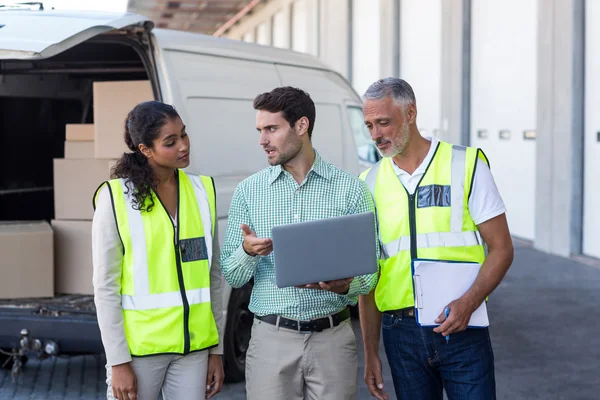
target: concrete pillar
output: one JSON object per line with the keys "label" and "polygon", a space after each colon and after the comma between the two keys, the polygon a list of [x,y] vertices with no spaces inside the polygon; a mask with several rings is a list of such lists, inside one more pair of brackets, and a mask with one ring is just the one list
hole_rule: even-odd
{"label": "concrete pillar", "polygon": [[292,3],[290,2],[286,4],[283,1],[280,10],[274,14],[273,21],[274,36],[273,40],[273,44],[275,47],[286,48],[288,49],[292,47]]}
{"label": "concrete pillar", "polygon": [[264,22],[260,23],[256,28],[256,43],[268,46],[272,45],[272,38],[273,34],[272,29],[272,18],[267,18]]}
{"label": "concrete pillar", "polygon": [[362,95],[371,84],[381,78],[381,54],[386,51],[381,45],[381,24],[382,18],[381,13],[382,11],[381,4],[387,0],[352,0],[351,4],[353,17],[352,20],[352,84],[356,91]]}
{"label": "concrete pillar", "polygon": [[470,0],[442,0],[442,68],[441,91],[441,119],[440,124],[442,128],[439,135],[440,139],[456,144],[468,145],[470,134],[470,6]]}
{"label": "concrete pillar", "polygon": [[386,0],[380,2],[380,41],[381,45],[380,60],[380,78],[394,76],[399,77],[399,26],[400,22],[399,13],[399,4],[400,0]]}
{"label": "concrete pillar", "polygon": [[582,253],[583,179],[584,101],[584,0],[538,0],[539,19],[538,24],[538,38],[537,149],[536,166],[537,180],[536,189],[535,248],[563,256]]}
{"label": "concrete pillar", "polygon": [[318,40],[317,36],[318,32],[318,0],[297,0],[291,3],[291,11],[292,49],[296,51],[317,55],[318,51]]}
{"label": "concrete pillar", "polygon": [[319,55],[319,47],[318,43],[319,25],[320,21],[319,20],[320,15],[319,10],[320,5],[318,0],[307,0],[307,9],[308,13],[307,18],[307,31],[308,53],[317,56]]}
{"label": "concrete pillar", "polygon": [[349,31],[350,26],[348,0],[327,0],[321,2],[321,14],[319,31],[320,35],[319,41],[320,57],[329,67],[335,70],[347,78],[349,78],[351,66],[349,62],[351,53]]}
{"label": "concrete pillar", "polygon": [[292,0],[274,0],[257,6],[251,13],[247,15],[225,33],[224,36],[233,39],[240,39],[248,32],[255,30],[262,23],[267,23],[270,27],[270,42],[274,47],[290,48],[291,44],[291,12]]}

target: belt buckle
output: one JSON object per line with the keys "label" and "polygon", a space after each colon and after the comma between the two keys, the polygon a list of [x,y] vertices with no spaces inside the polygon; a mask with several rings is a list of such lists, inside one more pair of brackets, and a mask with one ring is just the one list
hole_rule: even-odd
{"label": "belt buckle", "polygon": [[406,308],[404,309],[398,310],[395,314],[400,317],[403,318],[410,317],[414,316],[414,309],[412,308]]}
{"label": "belt buckle", "polygon": [[297,320],[298,326],[298,332],[302,334],[307,334],[319,332],[321,332],[325,329],[318,327],[316,320],[303,321]]}
{"label": "belt buckle", "polygon": [[415,312],[414,308],[408,308],[402,310],[402,317],[405,318],[411,318],[415,316]]}
{"label": "belt buckle", "polygon": [[414,308],[406,308],[402,309],[394,310],[388,312],[389,315],[400,318],[413,317],[415,316],[415,312]]}
{"label": "belt buckle", "polygon": [[311,321],[303,321],[297,320],[298,326],[298,332],[301,334],[309,334],[315,332],[319,332],[320,330],[315,329],[311,329]]}
{"label": "belt buckle", "polygon": [[303,334],[309,334],[312,332],[308,330],[306,330],[302,329],[305,328],[308,322],[300,321],[302,320],[297,320],[297,325],[298,333]]}

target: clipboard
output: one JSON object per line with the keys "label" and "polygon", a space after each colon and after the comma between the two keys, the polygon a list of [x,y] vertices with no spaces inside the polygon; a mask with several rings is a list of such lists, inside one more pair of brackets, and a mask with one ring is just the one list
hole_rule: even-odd
{"label": "clipboard", "polygon": [[[416,259],[411,261],[416,317],[418,325],[425,327],[435,327],[441,325],[435,322],[439,315],[443,313],[446,305],[462,296],[473,284],[479,272],[481,265],[475,262],[465,262],[441,260],[423,259]],[[468,328],[483,328],[489,326],[489,320],[485,300],[472,315],[468,324]]]}

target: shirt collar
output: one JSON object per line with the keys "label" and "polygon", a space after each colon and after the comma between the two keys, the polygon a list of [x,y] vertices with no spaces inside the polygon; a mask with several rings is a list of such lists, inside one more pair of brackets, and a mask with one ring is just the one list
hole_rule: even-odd
{"label": "shirt collar", "polygon": [[[322,159],[319,153],[314,149],[313,150],[315,154],[315,159],[311,168],[307,173],[307,177],[310,175],[311,171],[322,177],[328,181],[331,177],[332,173],[325,162]],[[274,183],[284,171],[282,165],[278,165],[276,166],[270,167],[270,184]]]}
{"label": "shirt collar", "polygon": [[439,141],[436,137],[423,137],[431,142],[430,148],[425,158],[418,168],[414,171],[412,175],[398,167],[392,159],[392,165],[395,172],[397,176],[405,175],[409,176],[413,176],[424,173],[427,167],[430,163],[433,157],[434,153]]}

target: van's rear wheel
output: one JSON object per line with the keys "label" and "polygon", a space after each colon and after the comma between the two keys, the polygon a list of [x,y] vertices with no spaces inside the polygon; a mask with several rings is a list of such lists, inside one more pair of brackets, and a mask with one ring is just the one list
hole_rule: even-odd
{"label": "van's rear wheel", "polygon": [[229,302],[224,340],[224,360],[225,378],[227,382],[239,382],[245,380],[245,362],[246,354],[249,344],[251,331],[253,320],[253,314],[248,309],[253,285],[248,283],[240,288],[232,290]]}

